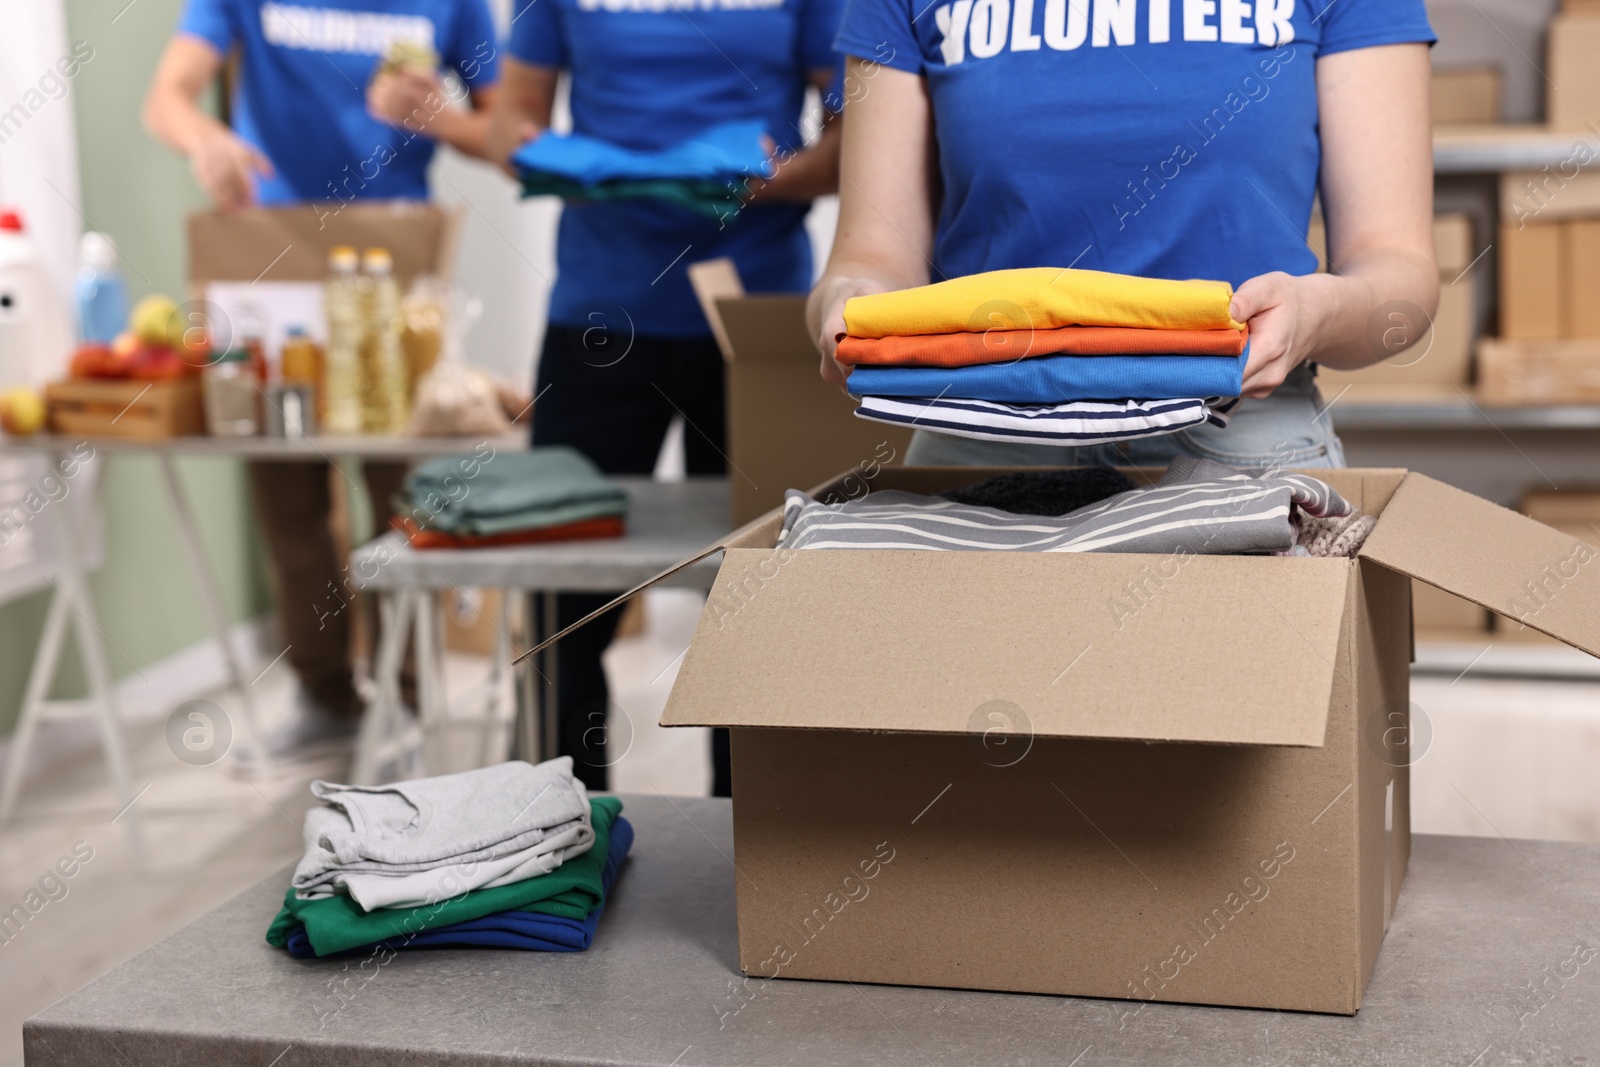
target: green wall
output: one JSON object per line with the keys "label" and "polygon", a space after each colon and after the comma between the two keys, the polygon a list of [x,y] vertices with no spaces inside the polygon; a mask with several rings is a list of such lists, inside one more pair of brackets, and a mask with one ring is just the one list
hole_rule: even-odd
{"label": "green wall", "polygon": [[[71,0],[66,6],[70,41],[87,40],[95,51],[73,82],[85,225],[111,234],[124,256],[123,268],[132,301],[152,291],[184,296],[183,216],[204,204],[183,160],[152,141],[140,125],[139,108],[159,55],[178,17],[182,0]],[[106,548],[104,564],[91,580],[113,672],[122,676],[203,640],[210,632],[155,460],[141,457],[112,458],[102,488]],[[180,474],[188,490],[231,620],[253,618],[268,610],[268,597],[241,464],[231,460],[193,459],[180,462]],[[15,719],[46,606],[45,595],[0,606],[0,730],[9,731]],[[57,692],[66,696],[81,686],[75,662],[64,673]]]}

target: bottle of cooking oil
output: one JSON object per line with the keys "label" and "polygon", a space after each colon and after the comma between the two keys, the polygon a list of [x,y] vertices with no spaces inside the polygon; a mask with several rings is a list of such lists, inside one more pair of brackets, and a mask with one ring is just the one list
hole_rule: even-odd
{"label": "bottle of cooking oil", "polygon": [[363,351],[362,427],[366,433],[395,435],[404,433],[409,413],[409,374],[401,342],[404,325],[399,284],[394,276],[392,256],[385,248],[368,248],[362,256],[362,292],[364,300],[366,330]]}
{"label": "bottle of cooking oil", "polygon": [[366,332],[357,251],[351,246],[337,246],[329,253],[329,269],[324,296],[328,341],[324,360],[323,393],[324,423],[327,433],[335,435],[359,435],[363,430],[363,337]]}

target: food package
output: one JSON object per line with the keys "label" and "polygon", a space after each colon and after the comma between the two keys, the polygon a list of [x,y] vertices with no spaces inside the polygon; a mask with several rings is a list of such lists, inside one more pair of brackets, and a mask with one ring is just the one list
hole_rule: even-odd
{"label": "food package", "polygon": [[475,299],[464,300],[457,293],[452,312],[443,322],[442,344],[437,363],[418,381],[408,432],[415,436],[449,436],[504,435],[511,432],[511,423],[503,409],[494,379],[483,372],[467,366],[463,353],[465,334],[481,314],[481,303]]}

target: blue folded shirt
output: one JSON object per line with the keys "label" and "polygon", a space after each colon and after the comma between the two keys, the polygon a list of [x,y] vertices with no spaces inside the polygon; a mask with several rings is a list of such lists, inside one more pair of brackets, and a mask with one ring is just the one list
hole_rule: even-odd
{"label": "blue folded shirt", "polygon": [[1249,356],[1248,346],[1240,357],[1177,355],[1088,356],[1078,355],[1033,357],[1006,364],[989,364],[950,368],[928,367],[857,366],[846,381],[849,393],[856,396],[935,398],[943,396],[1017,404],[1055,404],[1086,400],[1159,400],[1204,397],[1237,397],[1242,390],[1243,371]]}
{"label": "blue folded shirt", "polygon": [[[370,954],[380,948],[398,950],[422,947],[471,946],[559,952],[583,951],[590,946],[617,873],[631,846],[635,834],[627,819],[618,816],[612,826],[607,854],[602,874],[602,902],[581,920],[527,911],[507,911],[420,932],[410,937],[390,939],[351,949],[342,954]],[[302,924],[289,931],[285,949],[296,958],[317,958]]]}
{"label": "blue folded shirt", "polygon": [[716,181],[769,175],[769,157],[760,140],[766,129],[761,121],[739,121],[716,125],[689,140],[658,151],[635,151],[585,134],[545,132],[516,150],[511,158],[520,171],[560,176],[587,185],[626,180],[655,180]]}

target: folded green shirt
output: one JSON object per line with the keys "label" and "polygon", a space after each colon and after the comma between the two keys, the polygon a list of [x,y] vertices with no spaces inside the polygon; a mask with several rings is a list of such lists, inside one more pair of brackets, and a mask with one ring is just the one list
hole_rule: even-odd
{"label": "folded green shirt", "polygon": [[568,446],[538,446],[522,452],[499,452],[484,460],[472,455],[439,457],[419,465],[406,479],[407,514],[432,528],[461,533],[489,533],[498,520],[510,515],[526,526],[528,516],[541,515],[555,519],[544,526],[625,512],[628,504],[627,492],[605,477],[590,460]]}
{"label": "folded green shirt", "polygon": [[292,886],[265,936],[270,945],[283,948],[294,925],[303,924],[316,955],[325,956],[390,938],[510,910],[532,911],[580,920],[604,900],[602,876],[609,847],[611,826],[623,808],[620,799],[604,795],[590,800],[595,839],[589,851],[546,874],[495,887],[475,890],[437,903],[408,909],[383,909],[367,912],[345,894],[313,900],[299,899]]}
{"label": "folded green shirt", "polygon": [[732,217],[737,214],[747,193],[747,182],[726,182],[666,179],[614,181],[587,185],[547,173],[529,172],[522,177],[523,197],[552,195],[573,201],[604,201],[646,198],[666,200],[716,218]]}

